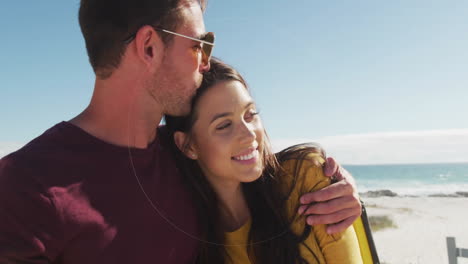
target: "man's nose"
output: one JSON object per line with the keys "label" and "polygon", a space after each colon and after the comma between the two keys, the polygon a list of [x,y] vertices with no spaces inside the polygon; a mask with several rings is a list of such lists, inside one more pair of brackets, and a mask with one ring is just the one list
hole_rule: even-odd
{"label": "man's nose", "polygon": [[208,72],[210,68],[210,64],[209,59],[206,63],[202,58],[202,63],[201,63],[199,68],[199,72],[203,74],[203,73]]}

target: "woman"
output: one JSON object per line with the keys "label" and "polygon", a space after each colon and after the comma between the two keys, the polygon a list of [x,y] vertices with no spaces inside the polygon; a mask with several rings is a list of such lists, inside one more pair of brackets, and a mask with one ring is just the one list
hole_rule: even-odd
{"label": "woman", "polygon": [[325,155],[317,145],[300,145],[289,148],[276,155],[272,154],[267,136],[257,112],[255,104],[248,91],[246,83],[240,74],[233,68],[216,59],[212,59],[210,71],[204,76],[203,82],[193,99],[191,115],[183,117],[166,116],[166,124],[173,142],[178,167],[190,185],[198,208],[203,241],[198,261],[202,263],[361,263],[358,243],[352,226],[338,235],[327,235],[325,225],[310,227],[305,222],[305,218],[297,215],[300,194],[323,188],[330,184],[329,179],[323,175],[321,166],[324,162]]}

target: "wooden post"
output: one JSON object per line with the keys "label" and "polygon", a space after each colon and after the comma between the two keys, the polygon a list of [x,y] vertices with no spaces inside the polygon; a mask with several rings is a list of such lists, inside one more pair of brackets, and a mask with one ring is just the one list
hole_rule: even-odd
{"label": "wooden post", "polygon": [[458,254],[456,246],[455,238],[453,237],[447,237],[446,240],[447,244],[448,256],[449,264],[457,264],[457,256]]}

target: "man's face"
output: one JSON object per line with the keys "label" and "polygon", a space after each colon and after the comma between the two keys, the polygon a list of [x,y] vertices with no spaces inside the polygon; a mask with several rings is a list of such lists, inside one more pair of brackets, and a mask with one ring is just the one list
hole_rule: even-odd
{"label": "man's face", "polygon": [[[202,79],[202,73],[209,69],[209,65],[204,64],[202,61],[201,43],[183,37],[173,36],[172,40],[166,47],[164,57],[161,65],[161,69],[155,77],[159,87],[158,92],[161,99],[161,103],[164,107],[164,114],[177,115],[185,115],[189,113],[190,109],[190,100],[201,83]],[[181,15],[182,21],[175,31],[180,34],[196,38],[201,38],[205,32],[205,28],[203,20],[202,11],[197,1],[192,1],[182,6]]]}

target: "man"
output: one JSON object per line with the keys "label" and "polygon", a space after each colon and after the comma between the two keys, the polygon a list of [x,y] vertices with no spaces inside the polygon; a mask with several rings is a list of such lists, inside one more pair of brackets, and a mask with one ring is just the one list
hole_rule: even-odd
{"label": "man", "polygon": [[[57,124],[16,152],[9,155],[0,161],[0,263],[193,263],[198,248],[196,213],[188,192],[175,167],[174,162],[157,127],[164,114],[179,115],[187,114],[190,108],[190,100],[202,80],[202,73],[209,70],[209,55],[214,35],[205,32],[202,12],[205,3],[192,0],[135,0],[131,1],[97,0],[81,0],[79,20],[85,40],[90,62],[96,75],[95,88],[90,104],[81,114],[69,121]],[[338,176],[342,180],[325,190],[302,197],[304,204],[320,201],[301,213],[311,214],[308,219],[309,224],[325,223],[332,224],[329,231],[336,232],[348,227],[360,214],[360,205],[350,176],[331,160],[325,174]]]}

